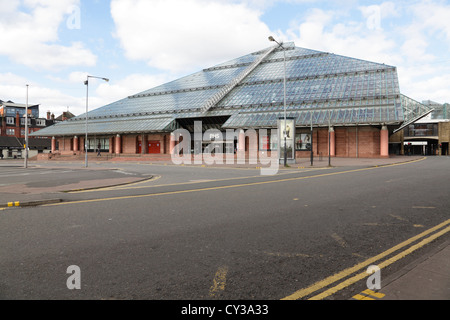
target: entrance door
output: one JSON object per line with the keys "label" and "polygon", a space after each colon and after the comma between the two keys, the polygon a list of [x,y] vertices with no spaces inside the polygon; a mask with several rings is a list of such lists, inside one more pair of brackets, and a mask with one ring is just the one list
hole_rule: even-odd
{"label": "entrance door", "polygon": [[148,153],[151,154],[159,154],[160,152],[160,141],[148,141]]}
{"label": "entrance door", "polygon": [[138,141],[137,152],[139,154],[143,153],[142,152],[142,145],[141,141]]}

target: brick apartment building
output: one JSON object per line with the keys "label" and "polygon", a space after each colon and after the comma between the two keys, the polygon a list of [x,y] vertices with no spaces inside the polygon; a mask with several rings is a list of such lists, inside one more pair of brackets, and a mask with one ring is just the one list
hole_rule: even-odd
{"label": "brick apartment building", "polygon": [[[22,157],[22,153],[25,142],[25,114],[27,108],[25,104],[20,104],[9,101],[7,102],[0,100],[0,152],[4,158],[18,158]],[[28,105],[28,130],[30,135],[42,129],[50,126],[59,121],[61,121],[74,116],[71,114],[64,114],[55,119],[54,115],[47,111],[47,118],[39,118],[39,105]],[[30,157],[38,153],[47,152],[51,152],[51,139],[45,137],[30,137],[29,141]]]}
{"label": "brick apartment building", "polygon": [[[81,153],[85,151],[92,152],[100,147],[101,151],[119,155],[128,154],[169,154],[174,151],[175,143],[171,137],[175,130],[182,128],[194,133],[195,123],[201,122],[203,132],[209,129],[218,129],[224,133],[229,128],[239,133],[231,146],[225,141],[217,141],[227,153],[237,149],[280,153],[282,143],[279,139],[279,119],[284,117],[285,99],[287,117],[295,121],[295,135],[292,147],[296,158],[309,157],[312,150],[315,155],[345,157],[389,157],[389,138],[395,131],[400,130],[430,113],[432,108],[405,96],[400,92],[396,67],[328,53],[296,47],[294,43],[285,43],[283,47],[275,46],[217,65],[168,83],[131,96],[89,112],[88,141],[84,142],[86,115],[81,115],[70,120],[42,130],[39,135],[52,137],[52,152],[69,153]],[[258,133],[263,129],[276,134],[259,135],[257,141],[246,139],[242,132],[252,128]],[[284,70],[286,60],[286,75]]]}

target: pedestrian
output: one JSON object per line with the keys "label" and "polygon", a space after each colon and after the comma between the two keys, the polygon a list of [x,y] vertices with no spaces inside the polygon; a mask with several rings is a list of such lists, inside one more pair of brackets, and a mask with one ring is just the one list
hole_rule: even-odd
{"label": "pedestrian", "polygon": [[100,150],[101,146],[100,142],[98,145],[97,152],[97,156],[101,156],[101,151]]}

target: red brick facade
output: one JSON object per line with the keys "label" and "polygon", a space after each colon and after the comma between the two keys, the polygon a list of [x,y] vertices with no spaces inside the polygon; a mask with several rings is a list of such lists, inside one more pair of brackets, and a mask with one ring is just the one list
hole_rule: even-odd
{"label": "red brick facade", "polygon": [[[387,131],[383,131],[378,127],[337,127],[332,130],[331,135],[331,156],[352,158],[356,157],[369,158],[384,157],[388,155],[384,149],[388,142],[388,135]],[[169,133],[162,133],[158,134],[146,134],[118,135],[109,137],[109,153],[112,154],[170,154],[173,144],[171,141]],[[55,143],[53,152],[58,151],[63,154],[71,154],[84,152],[84,136],[82,137],[64,137],[56,138],[59,147],[57,151]],[[313,151],[315,156],[328,156],[329,150],[329,132],[328,128],[314,129],[313,144]],[[258,150],[258,142],[254,139],[245,138],[245,151],[251,151]],[[310,151],[296,151],[296,158],[306,158],[310,156]],[[382,138],[387,141],[382,142]]]}

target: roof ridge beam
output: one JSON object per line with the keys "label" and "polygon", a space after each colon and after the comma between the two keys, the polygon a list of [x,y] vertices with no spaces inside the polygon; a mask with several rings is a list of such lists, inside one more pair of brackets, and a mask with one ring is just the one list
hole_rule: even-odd
{"label": "roof ridge beam", "polygon": [[235,78],[227,85],[220,90],[209,99],[205,103],[201,108],[201,110],[203,113],[207,111],[218,103],[232,90],[245,78],[271,53],[277,48],[273,46],[266,51],[258,58],[246,69]]}

